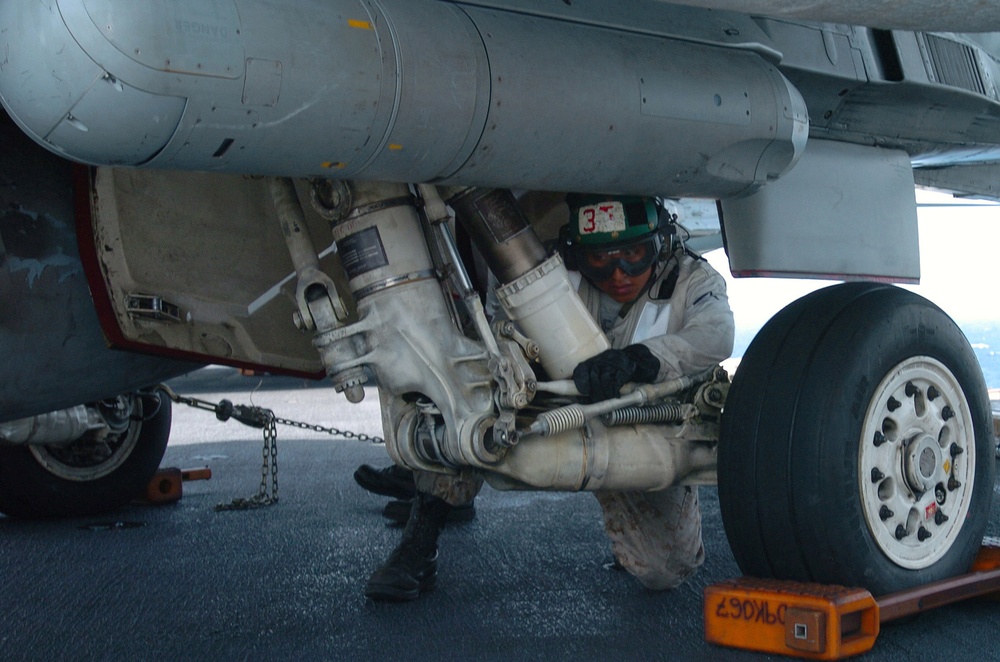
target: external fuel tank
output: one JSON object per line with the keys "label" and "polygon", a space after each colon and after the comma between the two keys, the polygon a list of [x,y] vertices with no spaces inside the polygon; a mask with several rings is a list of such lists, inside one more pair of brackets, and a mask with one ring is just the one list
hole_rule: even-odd
{"label": "external fuel tank", "polygon": [[808,132],[808,116],[801,95],[776,69],[766,48],[728,44],[720,28],[717,43],[651,30],[637,14],[634,26],[605,23],[586,16],[536,16],[495,7],[428,0],[298,0],[278,3],[256,0],[7,0],[0,4],[0,25],[18,25],[0,33],[0,99],[15,121],[39,143],[71,159],[90,164],[261,174],[561,190],[594,190],[719,198],[744,192],[789,170],[803,150]]}

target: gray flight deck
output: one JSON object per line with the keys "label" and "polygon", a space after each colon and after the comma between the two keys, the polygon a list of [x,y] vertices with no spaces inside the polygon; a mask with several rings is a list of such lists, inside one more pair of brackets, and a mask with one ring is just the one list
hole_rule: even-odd
{"label": "gray flight deck", "polygon": [[[703,638],[702,591],[706,585],[739,575],[721,528],[716,488],[701,488],[707,561],[703,569],[680,589],[665,593],[647,592],[626,574],[610,568],[611,554],[601,528],[598,505],[589,494],[505,493],[486,488],[477,501],[478,517],[469,523],[449,525],[442,537],[438,588],[411,604],[375,604],[362,597],[364,582],[401,534],[379,515],[385,500],[358,489],[350,475],[359,463],[387,463],[383,447],[285,426],[278,427],[279,504],[243,512],[214,512],[215,504],[255,493],[259,487],[262,439],[259,432],[235,422],[220,423],[209,413],[175,405],[173,434],[163,466],[211,467],[212,480],[184,483],[184,499],[166,507],[135,504],[107,516],[25,523],[0,516],[0,660],[747,660],[788,659],[714,647]],[[376,392],[354,407],[332,390],[291,378],[246,378],[229,369],[209,368],[170,383],[178,393],[216,401],[221,398],[270,407],[280,417],[371,434],[380,434]],[[873,651],[858,660],[1000,660],[995,643],[1000,626],[1000,602],[974,601],[937,610],[883,629]],[[987,534],[1000,536],[1000,512],[994,507]]]}

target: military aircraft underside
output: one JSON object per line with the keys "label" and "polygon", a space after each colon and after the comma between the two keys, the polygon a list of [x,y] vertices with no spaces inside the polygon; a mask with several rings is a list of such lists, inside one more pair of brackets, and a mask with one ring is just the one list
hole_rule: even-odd
{"label": "military aircraft underside", "polygon": [[[3,202],[0,342],[10,355],[0,398],[0,510],[19,517],[91,512],[118,505],[156,469],[169,429],[169,404],[151,386],[210,361],[328,378],[353,402],[371,379],[378,386],[388,455],[399,464],[430,471],[475,470],[497,488],[544,490],[654,489],[717,481],[729,542],[744,573],[864,586],[878,594],[966,571],[982,537],[994,480],[990,406],[976,357],[954,322],[934,305],[889,283],[919,280],[915,183],[977,195],[994,195],[1000,144],[1000,42],[992,34],[960,34],[950,30],[1000,29],[1000,10],[977,3],[891,3],[573,2],[394,0],[173,0],[6,0],[0,7]],[[618,399],[581,405],[569,378],[575,365],[609,346],[581,303],[560,256],[546,246],[564,215],[567,190],[716,200],[732,271],[741,276],[813,276],[850,281],[795,301],[763,328],[731,382],[721,370],[630,390]],[[506,320],[491,325],[483,309],[487,266]]]}

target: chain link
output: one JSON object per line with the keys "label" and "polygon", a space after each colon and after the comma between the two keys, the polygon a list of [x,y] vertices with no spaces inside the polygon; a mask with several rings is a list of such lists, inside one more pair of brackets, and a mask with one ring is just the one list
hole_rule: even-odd
{"label": "chain link", "polygon": [[[215,511],[244,510],[266,506],[278,502],[277,431],[276,425],[280,424],[306,430],[325,433],[348,440],[353,439],[374,444],[384,444],[384,438],[315,424],[310,424],[276,417],[272,410],[254,406],[234,405],[229,400],[223,400],[218,403],[180,395],[164,384],[158,386],[173,402],[194,408],[213,412],[219,420],[224,421],[234,418],[248,426],[262,428],[264,441],[262,452],[261,482],[257,495],[247,498],[237,498],[227,504],[217,504]],[[268,475],[271,479],[271,490],[268,494]]]}
{"label": "chain link", "polygon": [[[245,510],[270,505],[278,502],[278,494],[277,435],[274,413],[270,410],[259,408],[254,408],[266,421],[263,428],[264,445],[262,451],[262,457],[261,480],[258,493],[254,497],[244,498],[237,498],[227,504],[219,504],[215,506],[215,511]],[[269,495],[267,481],[269,473],[272,481],[272,488]]]}
{"label": "chain link", "polygon": [[[348,430],[341,430],[334,427],[326,427],[316,424],[310,424],[283,418],[275,417],[274,423],[327,434],[347,440],[356,440],[362,442],[369,442],[375,445],[381,445],[385,443],[383,438],[379,436],[373,436]],[[229,402],[225,399],[219,403],[179,395],[167,386],[161,384],[158,388],[162,389],[172,401],[206,411],[210,411],[219,416],[225,409],[225,404]],[[260,410],[256,407],[237,406],[236,409],[249,410]],[[256,427],[264,427],[260,425]]]}
{"label": "chain link", "polygon": [[326,433],[333,436],[342,437],[348,440],[354,439],[363,442],[369,442],[376,445],[384,444],[384,438],[377,436],[370,436],[366,434],[353,432],[349,430],[341,430],[331,427],[326,427],[316,424],[309,424],[276,417],[275,422],[284,425],[317,432]]}

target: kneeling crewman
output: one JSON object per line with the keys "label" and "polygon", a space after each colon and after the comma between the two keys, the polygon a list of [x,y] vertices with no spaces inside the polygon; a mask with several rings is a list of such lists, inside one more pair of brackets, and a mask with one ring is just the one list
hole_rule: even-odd
{"label": "kneeling crewman", "polygon": [[[569,195],[570,222],[564,230],[562,250],[572,277],[579,277],[578,292],[586,307],[607,335],[612,348],[576,366],[572,378],[586,400],[596,401],[618,396],[625,382],[654,383],[705,371],[731,355],[734,338],[734,319],[728,303],[725,281],[709,264],[677,242],[674,221],[653,198],[618,196]],[[672,589],[696,571],[704,561],[697,487],[679,486],[656,492],[628,491],[595,491],[617,562],[649,589]],[[470,471],[455,476],[416,471],[417,495],[400,544],[368,580],[365,595],[378,600],[412,600],[433,586],[436,578],[437,539],[453,507],[471,503],[483,481]]]}

